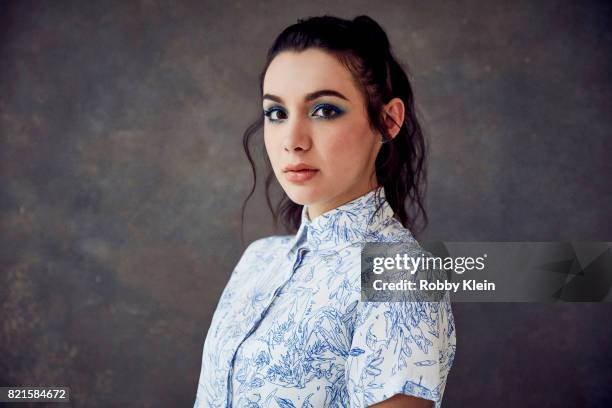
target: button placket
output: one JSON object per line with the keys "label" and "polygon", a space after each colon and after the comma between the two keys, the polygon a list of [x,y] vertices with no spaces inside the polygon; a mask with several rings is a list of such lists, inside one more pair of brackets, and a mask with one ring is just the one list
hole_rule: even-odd
{"label": "button placket", "polygon": [[288,284],[296,270],[301,266],[304,256],[310,251],[308,248],[302,247],[295,252],[295,256],[290,259],[294,259],[294,260],[288,274],[286,273],[283,281],[276,289],[273,294],[271,298],[271,302],[276,298],[287,284]]}
{"label": "button placket", "polygon": [[[274,291],[272,296],[268,297],[267,302],[260,306],[259,315],[255,321],[250,322],[249,328],[246,332],[233,348],[233,352],[229,364],[230,367],[228,372],[226,384],[227,394],[227,398],[228,407],[232,407],[233,388],[232,379],[234,371],[234,365],[237,352],[246,339],[250,337],[255,331],[267,313],[277,294],[285,283],[279,285],[278,282],[276,284],[272,283],[272,285],[276,285],[276,289]],[[281,270],[286,267],[284,259],[280,259],[273,268],[276,270]]]}
{"label": "button placket", "polygon": [[262,308],[260,316],[243,338],[238,343],[234,348],[234,352],[230,361],[230,369],[228,373],[227,384],[227,396],[228,406],[232,406],[232,400],[233,388],[232,379],[234,371],[234,363],[237,350],[248,337],[250,337],[257,328],[259,324],[265,317],[277,296],[279,295],[282,290],[289,282],[294,273],[301,265],[305,256],[311,251],[308,247],[302,247],[297,249],[293,258],[294,262],[287,265],[281,260],[277,269],[282,269],[287,266],[291,265],[290,274],[285,276],[280,282],[277,282],[276,287],[271,296],[267,299],[266,306]]}

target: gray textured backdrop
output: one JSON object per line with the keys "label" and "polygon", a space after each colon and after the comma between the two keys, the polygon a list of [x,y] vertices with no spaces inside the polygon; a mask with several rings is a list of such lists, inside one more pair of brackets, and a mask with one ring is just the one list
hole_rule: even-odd
{"label": "gray textured backdrop", "polygon": [[[77,407],[137,406],[142,407],[192,406],[195,395],[203,342],[218,296],[241,254],[239,210],[252,178],[240,144],[243,130],[260,112],[257,76],[275,34],[299,17],[328,13],[348,18],[366,12],[386,28],[398,57],[408,65],[431,150],[428,204],[431,223],[421,240],[552,240],[612,240],[611,128],[612,24],[610,2],[528,1],[430,2],[313,1],[309,2],[185,1],[135,1],[0,1],[0,164],[1,168],[0,385],[70,385]],[[445,396],[445,406],[610,406],[612,377],[610,304],[455,304],[459,348]],[[274,233],[260,190],[247,211],[246,242]]]}

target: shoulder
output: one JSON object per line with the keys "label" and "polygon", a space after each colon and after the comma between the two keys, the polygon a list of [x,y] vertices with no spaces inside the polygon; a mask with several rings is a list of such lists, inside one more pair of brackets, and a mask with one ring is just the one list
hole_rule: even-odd
{"label": "shoulder", "polygon": [[389,251],[400,251],[410,253],[416,255],[428,255],[427,251],[420,245],[410,230],[402,225],[398,220],[390,217],[378,225],[367,233],[362,241],[352,243],[351,247],[364,251],[365,248],[375,248],[377,249],[384,248]]}
{"label": "shoulder", "polygon": [[376,232],[377,242],[400,242],[408,244],[413,247],[420,247],[414,236],[410,230],[402,225],[401,222],[394,218],[390,217],[384,222]]}
{"label": "shoulder", "polygon": [[250,243],[243,252],[232,272],[230,280],[236,279],[241,280],[245,277],[258,275],[266,272],[267,267],[275,261],[279,255],[283,252],[292,236],[270,236],[268,237],[260,238]]}
{"label": "shoulder", "polygon": [[261,264],[268,264],[276,257],[280,254],[287,248],[292,236],[288,235],[276,235],[257,239],[249,244],[243,253],[239,261],[239,266]]}
{"label": "shoulder", "polygon": [[244,254],[249,254],[265,252],[275,252],[286,247],[287,247],[293,236],[289,235],[276,235],[260,238],[252,242],[245,250]]}
{"label": "shoulder", "polygon": [[423,249],[410,230],[402,225],[399,221],[389,216],[387,219],[378,223],[373,227],[367,230],[360,240],[351,242],[345,249],[354,253],[358,256],[365,249],[378,248],[385,248],[388,250],[400,250],[417,255],[423,254],[427,256],[427,252]]}

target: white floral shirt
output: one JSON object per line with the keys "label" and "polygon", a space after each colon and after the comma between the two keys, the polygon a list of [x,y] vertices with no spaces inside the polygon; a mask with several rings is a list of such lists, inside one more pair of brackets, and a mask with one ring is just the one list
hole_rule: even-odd
{"label": "white floral shirt", "polygon": [[[436,408],[440,407],[447,377],[454,358],[456,341],[453,315],[447,292],[442,302],[361,302],[360,251],[363,242],[411,242],[418,246],[412,234],[393,217],[393,210],[385,199],[384,189],[380,187],[311,220],[303,207],[301,225],[296,235],[274,236],[260,239],[249,245],[233,271],[215,312],[204,344],[202,365],[194,407],[304,408],[309,407],[366,407],[401,393],[435,401]],[[383,204],[378,212],[376,204]]]}

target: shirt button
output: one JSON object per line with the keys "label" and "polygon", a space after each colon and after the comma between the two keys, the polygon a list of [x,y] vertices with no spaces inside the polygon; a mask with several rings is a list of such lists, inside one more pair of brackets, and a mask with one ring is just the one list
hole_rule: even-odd
{"label": "shirt button", "polygon": [[300,248],[298,251],[298,259],[301,259],[305,254],[309,252],[310,251],[306,248]]}

